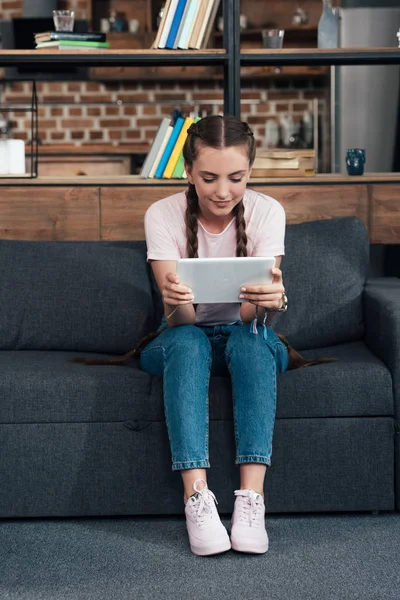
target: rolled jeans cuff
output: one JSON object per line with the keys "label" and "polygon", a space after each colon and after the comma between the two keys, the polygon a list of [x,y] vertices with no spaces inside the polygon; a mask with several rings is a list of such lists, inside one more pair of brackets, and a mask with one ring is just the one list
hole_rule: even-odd
{"label": "rolled jeans cuff", "polygon": [[208,460],[197,460],[199,461],[177,462],[173,462],[172,465],[172,469],[173,471],[178,470],[197,469],[204,468],[210,468],[210,464]]}
{"label": "rolled jeans cuff", "polygon": [[254,463],[263,464],[269,466],[271,465],[271,458],[268,458],[264,456],[252,455],[248,455],[246,456],[238,456],[235,461],[236,466],[237,465],[247,463]]}

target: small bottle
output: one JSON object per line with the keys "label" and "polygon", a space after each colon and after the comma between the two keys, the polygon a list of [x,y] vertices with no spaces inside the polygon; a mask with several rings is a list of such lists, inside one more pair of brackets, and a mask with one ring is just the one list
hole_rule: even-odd
{"label": "small bottle", "polygon": [[331,0],[323,0],[323,10],[318,25],[318,48],[338,48],[338,23],[337,18],[333,10]]}

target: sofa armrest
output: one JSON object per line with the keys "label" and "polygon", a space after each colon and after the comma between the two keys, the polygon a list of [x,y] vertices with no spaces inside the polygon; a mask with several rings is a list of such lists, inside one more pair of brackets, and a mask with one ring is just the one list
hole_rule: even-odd
{"label": "sofa armrest", "polygon": [[400,423],[400,279],[392,277],[370,278],[366,284],[364,294],[365,343],[386,365],[391,371],[393,382],[396,420]]}

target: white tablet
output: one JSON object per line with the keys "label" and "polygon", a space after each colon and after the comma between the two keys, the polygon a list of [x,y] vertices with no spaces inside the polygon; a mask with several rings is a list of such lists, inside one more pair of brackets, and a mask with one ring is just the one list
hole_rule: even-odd
{"label": "white tablet", "polygon": [[239,296],[241,287],[248,285],[267,284],[272,283],[271,269],[275,266],[275,257],[226,257],[222,258],[205,258],[181,259],[177,261],[177,273],[181,284],[191,288],[194,296],[193,304],[202,303],[235,303],[244,301]]}

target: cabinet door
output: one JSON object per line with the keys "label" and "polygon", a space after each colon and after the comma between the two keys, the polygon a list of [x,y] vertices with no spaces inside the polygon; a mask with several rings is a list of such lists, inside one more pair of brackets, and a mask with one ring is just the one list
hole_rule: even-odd
{"label": "cabinet door", "polygon": [[99,240],[99,187],[57,186],[41,186],[30,184],[14,186],[0,186],[0,239],[31,240],[41,241],[46,240]]}

